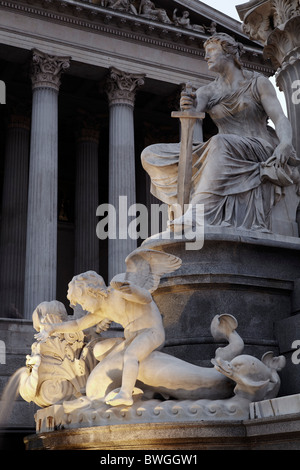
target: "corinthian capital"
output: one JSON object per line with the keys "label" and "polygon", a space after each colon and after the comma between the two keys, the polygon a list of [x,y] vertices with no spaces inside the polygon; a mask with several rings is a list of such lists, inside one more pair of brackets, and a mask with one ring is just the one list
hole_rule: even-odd
{"label": "corinthian capital", "polygon": [[236,7],[243,24],[244,32],[252,39],[260,41],[264,46],[264,53],[265,57],[271,59],[275,68],[284,67],[292,61],[298,60],[298,56],[295,51],[300,49],[300,37],[299,33],[300,21],[300,0],[253,0]]}
{"label": "corinthian capital", "polygon": [[58,91],[60,86],[60,78],[62,73],[67,70],[70,66],[71,57],[61,57],[53,56],[37,50],[38,49],[33,49],[32,64],[31,76],[32,84],[33,89],[41,87],[45,87],[54,89]]}
{"label": "corinthian capital", "polygon": [[109,104],[127,104],[133,106],[135,99],[135,95],[138,88],[144,84],[145,74],[133,74],[121,71],[113,67],[110,70],[109,76],[107,80],[106,91],[109,100]]}
{"label": "corinthian capital", "polygon": [[300,7],[299,0],[272,0],[271,4],[274,12],[273,22],[275,27],[279,27],[285,24],[290,19],[300,15]]}

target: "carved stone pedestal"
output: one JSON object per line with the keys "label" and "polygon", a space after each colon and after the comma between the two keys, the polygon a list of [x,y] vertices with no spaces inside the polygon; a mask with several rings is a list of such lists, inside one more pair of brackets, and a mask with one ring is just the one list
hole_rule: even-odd
{"label": "carved stone pedestal", "polygon": [[[295,288],[300,270],[300,239],[271,234],[206,227],[203,249],[188,250],[186,243],[192,243],[191,239],[160,239],[146,241],[143,246],[179,256],[183,262],[181,268],[163,277],[153,296],[163,316],[166,333],[165,351],[189,362],[212,367],[211,360],[218,345],[211,338],[211,326],[214,316],[228,313],[238,320],[238,330],[245,344],[244,353],[259,358],[268,351],[283,352],[282,339],[278,333],[278,325],[291,319],[298,310],[298,294]],[[141,450],[188,451],[224,449],[245,450],[300,449],[300,419],[298,411],[299,392],[294,389],[295,381],[288,368],[284,378],[284,395],[274,399],[269,397],[263,401],[251,403],[242,395],[220,400],[167,400],[137,396],[132,406],[121,406],[112,407],[101,402],[87,403],[84,396],[80,405],[66,402],[41,409],[35,414],[36,434],[25,439],[26,449],[31,450]]]}
{"label": "carved stone pedestal", "polygon": [[178,452],[182,450],[219,449],[227,448],[237,450],[246,448],[243,443],[244,430],[239,421],[229,424],[224,422],[216,423],[186,423],[150,423],[96,427],[90,427],[78,429],[57,431],[26,437],[25,442],[27,450],[116,450],[120,451],[143,450],[163,450],[167,451],[174,450]]}
{"label": "carved stone pedestal", "polygon": [[[147,455],[149,451],[164,451],[163,456],[175,450],[177,455],[183,451],[190,452],[204,450],[300,450],[300,421],[299,414],[292,415],[240,421],[215,421],[192,423],[185,422],[175,423],[148,423],[90,427],[54,431],[28,436],[24,439],[27,450],[81,450],[122,451],[119,455],[126,456],[132,451],[142,450]],[[143,455],[132,452],[132,456],[139,459],[143,459]],[[101,452],[101,456],[107,456],[106,452]]]}
{"label": "carved stone pedestal", "polygon": [[[143,246],[171,253],[181,258],[183,262],[179,270],[163,277],[159,287],[153,296],[163,316],[166,335],[165,351],[187,361],[207,367],[217,345],[211,340],[210,323],[215,314],[231,314],[237,319],[239,332],[245,343],[245,354],[253,355],[259,358],[267,351],[279,352],[278,337],[275,330],[275,324],[291,317],[296,310],[294,284],[300,273],[300,242],[299,238],[243,231],[206,227],[204,245],[201,250],[186,250],[186,241],[174,240],[150,240],[145,242]],[[295,390],[293,376],[288,378],[285,373],[284,394],[298,393],[300,390]],[[299,339],[295,330],[293,341]]]}

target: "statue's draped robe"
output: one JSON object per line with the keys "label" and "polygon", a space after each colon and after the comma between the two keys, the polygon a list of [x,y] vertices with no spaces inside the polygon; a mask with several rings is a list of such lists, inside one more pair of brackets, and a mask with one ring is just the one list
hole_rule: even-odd
{"label": "statue's draped robe", "polygon": [[[268,181],[262,183],[261,176],[261,164],[271,157],[278,142],[275,132],[267,124],[267,116],[262,106],[257,88],[258,73],[244,71],[245,78],[238,91],[228,95],[221,95],[217,93],[210,99],[206,110],[217,126],[219,133],[205,143],[195,144],[193,150],[193,172],[190,196],[190,204],[204,204],[205,218],[207,224],[240,227],[245,229],[262,230],[268,230],[270,223],[270,211],[281,191],[279,187]],[[177,184],[180,144],[157,144],[147,147],[142,154],[142,165],[151,177],[151,193],[168,205],[177,204]]]}

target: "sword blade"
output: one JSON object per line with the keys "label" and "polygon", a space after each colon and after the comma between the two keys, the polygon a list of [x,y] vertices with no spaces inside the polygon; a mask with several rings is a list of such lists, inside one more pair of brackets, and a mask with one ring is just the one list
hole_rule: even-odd
{"label": "sword blade", "polygon": [[177,197],[178,203],[181,207],[183,214],[185,204],[189,204],[192,178],[192,159],[193,139],[193,135],[194,127],[196,120],[187,118],[181,118],[181,142],[179,163],[178,168]]}
{"label": "sword blade", "polygon": [[193,135],[194,127],[197,119],[203,120],[205,116],[205,113],[199,113],[192,110],[186,111],[176,111],[172,112],[172,117],[181,119],[181,144],[178,168],[177,199],[178,204],[181,206],[182,214],[184,214],[184,208],[185,204],[189,204],[192,179],[192,167]]}

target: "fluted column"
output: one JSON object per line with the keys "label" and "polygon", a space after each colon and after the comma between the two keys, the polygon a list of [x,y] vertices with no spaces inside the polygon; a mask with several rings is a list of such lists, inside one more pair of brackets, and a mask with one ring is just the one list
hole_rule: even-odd
{"label": "fluted column", "polygon": [[81,126],[78,131],[76,167],[76,187],[75,210],[75,274],[90,270],[99,271],[99,241],[96,234],[96,210],[99,204],[98,171],[99,127],[96,122],[91,122],[91,118],[87,116],[80,123]]}
{"label": "fluted column", "polygon": [[2,217],[0,243],[0,317],[14,317],[21,318],[23,314],[24,280],[25,268],[26,231],[27,215],[27,196],[29,149],[30,127],[30,119],[28,116],[14,112],[10,117],[6,137],[4,179],[2,203]]}
{"label": "fluted column", "polygon": [[[136,240],[132,239],[128,236],[127,223],[127,212],[129,207],[136,202],[135,161],[134,130],[134,107],[135,95],[138,88],[144,84],[144,74],[135,75],[126,73],[111,67],[107,85],[107,93],[109,101],[110,115],[109,126],[109,203],[113,205],[117,212],[117,239],[113,239],[109,238],[108,251],[109,266],[108,271],[109,281],[116,274],[124,272],[125,263],[124,262],[128,254],[136,248],[137,244]],[[119,207],[120,196],[127,197],[122,199],[121,207]]]}
{"label": "fluted column", "polygon": [[25,318],[30,318],[35,307],[42,301],[49,301],[56,298],[57,234],[57,194],[58,172],[58,96],[61,73],[69,67],[71,58],[51,56],[33,49],[32,68],[32,87],[33,91],[32,106],[32,117],[28,201],[27,235],[24,302],[24,312]]}
{"label": "fluted column", "polygon": [[[300,125],[300,91],[299,93],[300,85],[300,46],[294,50],[292,55],[289,56],[285,62],[279,69],[276,74],[276,82],[280,90],[283,91],[285,96],[287,107],[288,116],[293,129],[293,143],[298,155],[300,155],[300,135],[299,131]],[[300,29],[300,16],[298,19],[298,32]]]}

